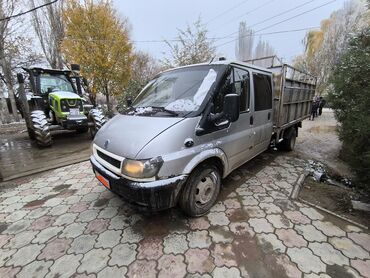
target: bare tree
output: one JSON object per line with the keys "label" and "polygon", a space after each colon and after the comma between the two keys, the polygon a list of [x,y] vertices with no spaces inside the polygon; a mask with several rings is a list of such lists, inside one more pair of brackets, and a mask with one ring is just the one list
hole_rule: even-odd
{"label": "bare tree", "polygon": [[178,29],[178,34],[177,38],[179,42],[175,44],[171,44],[168,40],[166,42],[170,49],[170,57],[165,59],[161,62],[167,67],[171,67],[182,66],[197,63],[205,62],[211,60],[216,54],[216,50],[211,41],[207,37],[208,30],[204,27],[200,18],[191,26],[188,25],[186,29],[182,30]]}
{"label": "bare tree", "polygon": [[[260,58],[267,57],[275,55],[275,51],[273,47],[266,41],[264,41],[260,39],[255,48],[254,53],[254,58]],[[262,67],[266,67],[270,66],[270,61],[268,60],[259,60],[261,61],[257,61],[255,64]]]}
{"label": "bare tree", "polygon": [[5,94],[5,81],[2,75],[0,73],[0,123],[9,123],[11,122],[11,118],[8,112],[8,109]]}
{"label": "bare tree", "polygon": [[254,35],[253,33],[254,33],[252,29],[248,28],[245,22],[240,22],[239,27],[239,32],[238,39],[236,43],[235,55],[238,60],[243,61],[249,60],[253,58]]}
{"label": "bare tree", "polygon": [[11,50],[10,38],[13,31],[10,22],[9,16],[12,16],[15,12],[16,4],[16,0],[0,0],[0,18],[5,19],[0,22],[0,64],[2,72],[3,80],[7,88],[15,121],[19,121],[19,117],[16,111],[17,111],[14,96],[13,83],[13,79],[11,71],[11,56],[9,56],[9,50]]}
{"label": "bare tree", "polygon": [[[31,38],[26,37],[25,27],[23,23],[24,17],[9,18],[17,13],[18,9],[23,4],[18,0],[0,0],[0,18],[2,19],[0,22],[0,72],[7,91],[8,97],[10,100],[12,110],[15,121],[19,121],[15,100],[15,74],[23,67],[40,61],[40,57],[33,51],[32,42]],[[5,97],[4,92],[3,95]]]}
{"label": "bare tree", "polygon": [[[61,50],[61,43],[64,37],[65,29],[63,17],[63,0],[62,0],[55,3],[47,6],[43,9],[35,10],[32,15],[32,21],[35,32],[39,40],[42,49],[46,59],[52,68],[56,68],[63,69],[63,58]],[[38,4],[48,4],[53,0],[40,0]],[[31,8],[35,8],[35,0],[30,1]]]}
{"label": "bare tree", "polygon": [[140,51],[136,51],[133,56],[134,56],[134,59],[132,63],[132,72],[131,79],[137,81],[142,85],[146,83],[151,79],[158,73],[161,71],[161,68],[156,59],[155,59],[147,53]]}
{"label": "bare tree", "polygon": [[[245,22],[240,22],[238,39],[236,43],[235,55],[238,60],[245,61],[257,58],[260,58],[275,55],[275,51],[271,45],[267,42],[260,39],[255,47],[254,35],[255,36],[253,29],[252,29],[247,26]],[[256,65],[263,66],[268,66],[268,60],[262,60],[260,61],[255,61]]]}

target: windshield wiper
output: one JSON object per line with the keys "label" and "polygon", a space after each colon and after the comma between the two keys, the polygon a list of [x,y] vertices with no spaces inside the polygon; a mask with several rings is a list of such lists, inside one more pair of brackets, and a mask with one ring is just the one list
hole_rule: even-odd
{"label": "windshield wiper", "polygon": [[156,106],[148,106],[156,110],[159,110],[161,112],[166,112],[174,116],[178,116],[178,113],[174,112],[176,111],[169,110],[164,107]]}

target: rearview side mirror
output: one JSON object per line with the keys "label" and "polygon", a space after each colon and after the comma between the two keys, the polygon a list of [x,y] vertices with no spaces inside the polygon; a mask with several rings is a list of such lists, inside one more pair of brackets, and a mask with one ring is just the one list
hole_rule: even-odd
{"label": "rearview side mirror", "polygon": [[240,109],[240,96],[236,94],[226,94],[224,98],[224,113],[226,117],[230,122],[234,122],[238,120],[239,119]]}
{"label": "rearview side mirror", "polygon": [[79,72],[80,70],[80,65],[78,64],[71,64],[71,69],[72,71],[76,71]]}

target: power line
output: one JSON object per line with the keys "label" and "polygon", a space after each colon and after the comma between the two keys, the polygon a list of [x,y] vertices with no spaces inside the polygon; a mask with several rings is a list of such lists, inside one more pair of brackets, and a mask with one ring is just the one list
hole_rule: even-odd
{"label": "power line", "polygon": [[[309,10],[303,12],[296,15],[283,20],[265,27],[256,31],[257,32],[259,32],[270,28],[298,17],[304,14],[306,14],[313,11],[323,7],[332,3],[336,2],[338,0],[333,0],[328,2],[327,2],[319,6],[317,6]],[[218,47],[234,42],[240,38],[238,37],[234,39],[218,45],[215,46]],[[248,35],[244,36],[241,36],[241,38],[248,37]]]}
{"label": "power line", "polygon": [[264,2],[264,3],[249,11],[248,11],[245,13],[237,17],[238,18],[233,18],[233,19],[229,21],[222,25],[224,26],[224,25],[232,22],[239,19],[240,18],[250,14],[266,6],[275,1],[276,0],[270,0],[266,2]]}
{"label": "power line", "polygon": [[247,2],[251,0],[246,0],[244,1],[243,1],[239,3],[225,11],[217,15],[206,22],[205,23],[206,25],[223,15],[235,9],[236,8],[241,6]]}
{"label": "power line", "polygon": [[[300,8],[306,5],[315,1],[317,0],[311,0],[309,1],[304,3],[289,9],[279,13],[273,16],[258,22],[248,27],[250,27],[250,28],[261,24],[271,20],[275,18],[290,12]],[[240,31],[235,31],[237,32],[230,33],[229,35],[225,36],[225,38],[233,36],[233,35],[238,33]]]}
{"label": "power line", "polygon": [[[314,26],[316,27],[310,27],[298,29],[286,30],[277,31],[265,33],[254,33],[250,35],[244,36],[247,37],[260,36],[278,34],[295,32],[309,30],[320,28],[319,26]],[[87,39],[89,40],[76,38],[70,37],[68,37],[63,39],[68,40],[75,41],[104,42],[115,42],[115,40],[113,39]],[[177,39],[173,39],[171,40],[139,40],[129,41],[132,43],[164,43],[168,41],[181,41]],[[206,38],[211,40],[214,39],[221,39],[219,38]]]}
{"label": "power line", "polygon": [[[289,33],[294,32],[304,31],[316,29],[320,28],[320,26],[315,26],[317,27],[311,27],[298,29],[288,30],[279,31],[266,33],[257,33],[249,34],[242,37],[247,37],[262,36],[269,35],[285,33]],[[226,42],[222,44],[217,45],[215,46],[216,48],[232,42],[236,41],[238,38],[231,41]]]}
{"label": "power line", "polygon": [[288,21],[292,19],[296,18],[300,16],[308,13],[323,7],[333,3],[337,1],[338,0],[333,0],[313,8],[304,12],[300,13],[296,15],[281,21],[268,26],[261,29],[256,32],[258,32],[272,27],[277,25]]}
{"label": "power line", "polygon": [[270,21],[270,20],[285,14],[302,7],[306,5],[315,1],[317,0],[311,0],[309,1],[308,1],[300,5],[294,7],[290,9],[286,10],[271,17],[256,23],[251,26],[252,27],[256,26],[265,22]]}
{"label": "power line", "polygon": [[29,10],[13,15],[3,18],[0,19],[0,21],[4,21],[12,19],[29,13],[39,9],[53,4],[59,1],[60,0],[54,0],[52,1],[33,8]]}

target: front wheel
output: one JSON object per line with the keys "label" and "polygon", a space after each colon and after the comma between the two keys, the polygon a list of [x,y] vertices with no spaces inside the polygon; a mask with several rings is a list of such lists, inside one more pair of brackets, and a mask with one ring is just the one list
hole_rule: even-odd
{"label": "front wheel", "polygon": [[32,135],[33,135],[35,139],[37,144],[41,147],[46,147],[51,146],[52,142],[52,140],[48,122],[46,116],[44,112],[40,110],[36,110],[31,112],[30,116],[32,128]]}
{"label": "front wheel", "polygon": [[89,120],[94,123],[94,125],[90,127],[90,134],[92,139],[94,138],[98,130],[106,123],[106,119],[102,111],[97,109],[91,109],[89,113]]}
{"label": "front wheel", "polygon": [[219,169],[215,165],[209,164],[202,164],[195,169],[190,175],[180,197],[179,204],[182,210],[188,215],[192,217],[197,217],[203,215],[209,211],[216,201],[217,198],[220,191],[221,183],[221,177]]}

